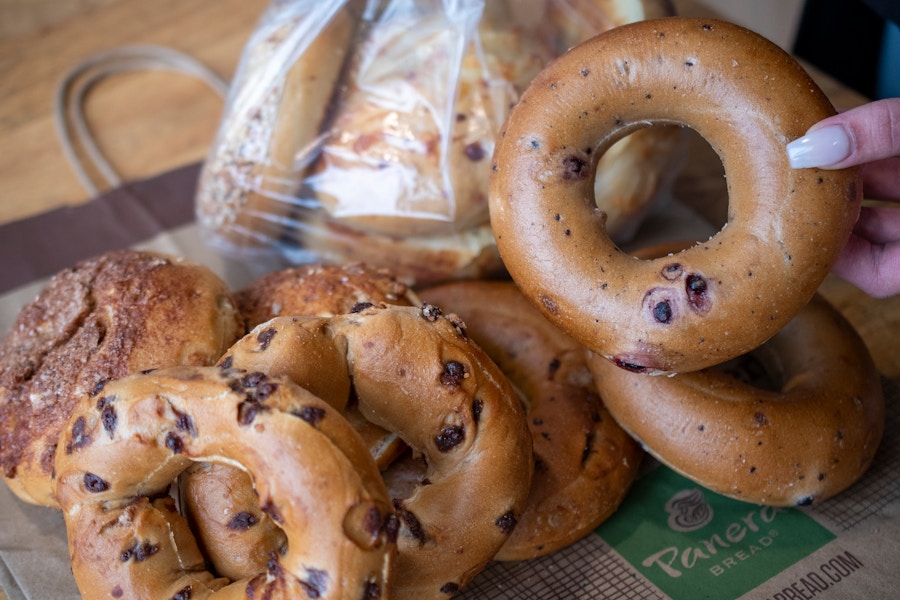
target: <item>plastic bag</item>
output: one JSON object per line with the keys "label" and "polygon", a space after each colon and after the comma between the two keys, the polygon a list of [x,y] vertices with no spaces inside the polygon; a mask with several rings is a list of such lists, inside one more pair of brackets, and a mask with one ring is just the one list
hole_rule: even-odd
{"label": "plastic bag", "polygon": [[[219,132],[202,170],[197,193],[197,221],[212,243],[223,252],[246,259],[275,253],[293,263],[362,261],[392,269],[409,283],[430,283],[453,278],[487,276],[503,269],[490,230],[487,193],[494,139],[510,109],[533,77],[549,62],[575,44],[617,24],[669,13],[667,1],[610,0],[277,0],[269,6],[247,44],[231,88]],[[635,151],[610,150],[610,157],[624,154],[602,184],[611,200],[622,205],[620,212],[641,211],[660,186],[672,136],[652,129],[632,135],[640,147]],[[639,163],[642,174],[629,174]]]}

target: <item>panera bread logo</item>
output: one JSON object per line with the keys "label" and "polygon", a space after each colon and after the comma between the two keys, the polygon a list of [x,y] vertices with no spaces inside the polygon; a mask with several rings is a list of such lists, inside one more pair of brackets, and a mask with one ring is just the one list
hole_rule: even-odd
{"label": "panera bread logo", "polygon": [[687,532],[699,529],[709,523],[713,517],[713,511],[709,504],[705,501],[703,493],[699,488],[689,489],[677,493],[666,503],[665,510],[669,514],[668,525],[673,531]]}
{"label": "panera bread logo", "polygon": [[598,529],[597,533],[641,574],[674,600],[694,600],[701,597],[721,599],[738,598],[830,542],[835,536],[800,510],[762,506],[733,500],[704,489],[667,468],[659,467],[637,482],[617,513]]}

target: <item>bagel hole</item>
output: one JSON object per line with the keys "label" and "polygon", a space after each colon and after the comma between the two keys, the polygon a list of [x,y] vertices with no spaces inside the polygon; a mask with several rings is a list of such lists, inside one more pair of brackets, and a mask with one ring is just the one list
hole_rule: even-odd
{"label": "bagel hole", "polygon": [[427,476],[428,466],[423,456],[408,449],[387,468],[382,474],[386,486],[391,499],[406,499],[412,496],[417,488],[428,483]]}
{"label": "bagel hole", "polygon": [[724,166],[718,154],[700,134],[688,127],[683,128],[684,159],[678,174],[673,183],[672,192],[675,198],[698,215],[716,231],[722,230],[728,219],[728,192]]}
{"label": "bagel hole", "polygon": [[755,350],[725,362],[712,368],[741,382],[767,392],[778,393],[783,389],[785,382],[784,372],[775,352],[770,349],[766,343]]}

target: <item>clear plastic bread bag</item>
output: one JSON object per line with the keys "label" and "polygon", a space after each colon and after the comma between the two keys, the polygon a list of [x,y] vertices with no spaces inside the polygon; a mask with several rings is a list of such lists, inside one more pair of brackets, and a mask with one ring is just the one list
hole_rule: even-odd
{"label": "clear plastic bread bag", "polygon": [[[226,255],[246,260],[277,255],[289,263],[362,261],[391,269],[413,286],[451,279],[489,276],[502,270],[490,227],[487,196],[490,161],[497,132],[522,91],[545,65],[573,45],[617,24],[671,14],[669,2],[652,0],[275,0],[266,10],[245,47],[230,89],[219,131],[201,171],[196,198],[198,224],[211,244]],[[675,135],[657,127],[638,131],[609,149],[597,169],[598,202],[617,204],[607,224],[611,234],[625,238],[665,182]]]}

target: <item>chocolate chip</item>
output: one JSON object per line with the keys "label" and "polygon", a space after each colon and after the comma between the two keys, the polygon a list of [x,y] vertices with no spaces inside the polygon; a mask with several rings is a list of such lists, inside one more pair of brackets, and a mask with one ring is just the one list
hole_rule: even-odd
{"label": "chocolate chip", "polygon": [[495,522],[495,523],[504,534],[509,534],[513,529],[517,523],[517,520],[513,511],[511,510],[500,516]]}
{"label": "chocolate chip", "polygon": [[385,516],[382,526],[382,529],[390,542],[394,543],[396,542],[400,526],[399,520],[396,514],[390,513]]}
{"label": "chocolate chip", "polygon": [[101,411],[101,420],[104,428],[112,439],[117,425],[117,413],[114,406],[110,402],[104,405]]}
{"label": "chocolate chip", "polygon": [[91,392],[91,397],[98,395],[109,381],[109,379],[100,379],[95,385]]}
{"label": "chocolate chip", "polygon": [[435,438],[435,444],[440,452],[447,452],[465,440],[465,428],[461,425],[455,425],[442,428],[440,433]]}
{"label": "chocolate chip", "polygon": [[425,532],[418,518],[410,511],[404,508],[402,500],[396,499],[392,501],[400,519],[410,533],[420,544],[424,544],[426,540]]}
{"label": "chocolate chip", "polygon": [[179,454],[183,452],[184,445],[182,439],[174,432],[169,431],[167,434],[165,441],[165,446],[175,454]]}
{"label": "chocolate chip", "polygon": [[570,156],[562,160],[563,169],[562,176],[564,180],[571,181],[584,180],[588,175],[588,163],[579,157],[574,156]]}
{"label": "chocolate chip", "polygon": [[137,562],[142,562],[148,559],[159,551],[158,545],[154,545],[150,541],[146,541],[142,544],[137,542],[130,548],[124,551],[120,556],[121,562],[126,562],[133,558]]}
{"label": "chocolate chip", "polygon": [[173,410],[176,415],[175,428],[180,431],[187,432],[192,437],[197,437],[198,433],[194,422],[191,416],[187,414],[174,409]]}
{"label": "chocolate chip", "polygon": [[183,588],[176,593],[172,598],[172,600],[190,600],[192,597],[192,586],[188,585]]}
{"label": "chocolate chip", "polygon": [[554,358],[548,365],[548,374],[547,379],[552,381],[556,373],[561,366],[561,362],[558,358]]}
{"label": "chocolate chip", "polygon": [[365,310],[374,306],[373,302],[356,302],[351,308],[349,312],[351,314],[356,314],[364,311]]}
{"label": "chocolate chip", "polygon": [[478,162],[484,159],[487,153],[481,144],[476,141],[465,146],[464,152],[467,158],[474,162]]}
{"label": "chocolate chip", "polygon": [[376,581],[368,580],[365,585],[362,598],[364,600],[368,600],[380,598],[382,595],[381,587]]}
{"label": "chocolate chip", "polygon": [[305,406],[300,409],[290,413],[312,425],[315,426],[326,416],[326,412],[324,408],[313,406]]}
{"label": "chocolate chip", "polygon": [[299,580],[300,585],[304,588],[309,598],[314,599],[319,598],[327,592],[329,574],[323,570],[308,568],[306,571],[307,580]]}
{"label": "chocolate chip", "polygon": [[434,305],[427,303],[423,303],[421,310],[422,317],[427,321],[431,322],[435,322],[440,319],[443,314],[441,309]]}
{"label": "chocolate chip", "polygon": [[467,374],[465,366],[461,363],[457,361],[450,361],[444,364],[440,378],[442,385],[455,387],[461,385]]}
{"label": "chocolate chip", "polygon": [[477,424],[480,420],[484,405],[483,400],[475,398],[472,404],[472,415],[473,421]]}
{"label": "chocolate chip", "polygon": [[242,401],[238,406],[237,413],[237,419],[239,424],[246,426],[251,424],[261,409],[259,403],[252,399]]}
{"label": "chocolate chip", "polygon": [[447,582],[442,585],[439,592],[446,594],[454,594],[458,592],[460,588],[458,584],[454,582]]}
{"label": "chocolate chip", "polygon": [[259,518],[250,512],[243,511],[236,514],[230,519],[226,525],[226,528],[232,530],[248,530],[259,522]]}
{"label": "chocolate chip", "polygon": [[260,349],[264,351],[267,349],[270,343],[277,333],[277,330],[274,328],[268,328],[260,332],[257,336],[257,340],[260,346]]}
{"label": "chocolate chip", "polygon": [[262,505],[261,510],[267,515],[271,518],[277,523],[283,523],[284,518],[275,504],[270,500]]}
{"label": "chocolate chip", "polygon": [[672,317],[672,309],[668,302],[663,301],[656,304],[653,309],[653,315],[656,321],[663,324],[669,323]]}
{"label": "chocolate chip", "polygon": [[71,454],[75,450],[79,449],[89,444],[91,440],[90,436],[86,432],[86,421],[83,416],[79,416],[76,420],[72,427],[72,441],[67,445],[66,450],[67,454]]}

